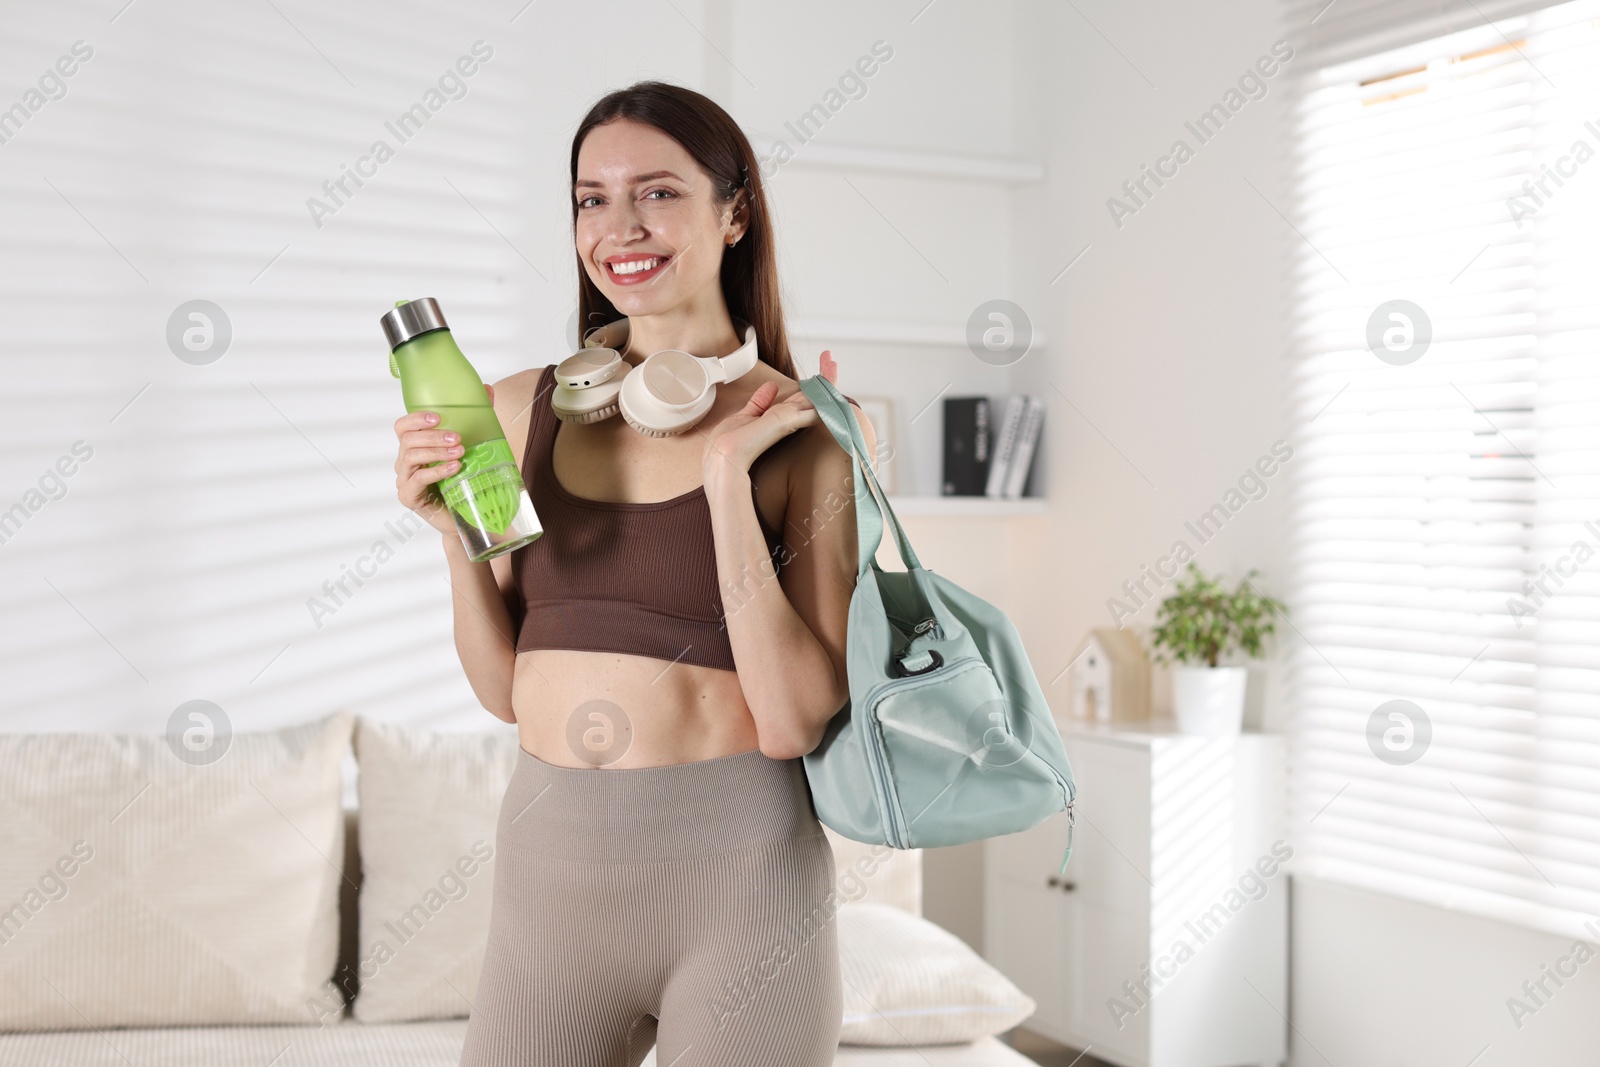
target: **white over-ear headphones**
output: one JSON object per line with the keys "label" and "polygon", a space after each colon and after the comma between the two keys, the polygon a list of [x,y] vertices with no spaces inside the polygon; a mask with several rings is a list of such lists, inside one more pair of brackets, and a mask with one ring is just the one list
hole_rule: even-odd
{"label": "white over-ear headphones", "polygon": [[598,422],[620,411],[627,423],[646,436],[664,437],[682,433],[697,424],[712,407],[718,383],[733,381],[753,369],[759,358],[754,325],[745,325],[743,346],[725,357],[698,357],[684,351],[667,349],[653,354],[635,367],[620,356],[629,336],[629,319],[623,318],[593,332],[583,343],[583,349],[561,362],[554,371],[556,383],[551,399],[552,410],[563,422]]}

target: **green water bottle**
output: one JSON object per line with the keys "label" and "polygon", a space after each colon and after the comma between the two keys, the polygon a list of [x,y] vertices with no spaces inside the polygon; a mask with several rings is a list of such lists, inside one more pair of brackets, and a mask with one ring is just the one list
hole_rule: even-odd
{"label": "green water bottle", "polygon": [[392,374],[400,379],[407,412],[432,411],[439,415],[438,429],[456,432],[463,450],[459,472],[430,486],[432,495],[450,509],[471,561],[481,562],[509,552],[538,539],[543,532],[506,437],[479,375],[458,348],[434,297],[400,302],[379,320],[390,348],[389,366]]}

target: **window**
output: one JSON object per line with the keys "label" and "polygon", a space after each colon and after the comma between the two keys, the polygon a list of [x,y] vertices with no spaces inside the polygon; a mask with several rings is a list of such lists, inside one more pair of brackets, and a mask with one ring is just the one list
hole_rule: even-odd
{"label": "window", "polygon": [[1291,662],[1293,810],[1307,873],[1577,936],[1583,920],[1600,913],[1600,212],[1600,3],[1583,0],[1411,40],[1373,54],[1333,41],[1310,63],[1291,116],[1294,241],[1291,398],[1299,474],[1293,502],[1291,618],[1300,635]]}
{"label": "window", "polygon": [[[4,204],[5,417],[0,427],[0,596],[6,627],[4,729],[160,730],[187,699],[215,700],[240,733],[344,709],[441,728],[490,722],[465,680],[452,640],[452,597],[436,534],[395,499],[393,421],[404,412],[400,383],[390,377],[378,318],[400,298],[437,296],[467,356],[490,382],[564,347],[571,288],[550,267],[565,261],[530,208],[536,190],[562,191],[568,130],[545,133],[530,115],[527,64],[514,57],[513,12],[476,15],[441,4],[384,20],[333,5],[281,4],[223,12],[119,1],[88,16],[79,4],[14,6],[0,41],[0,68],[12,72],[0,93],[0,204]],[[567,219],[545,207],[552,237],[567,233]]]}

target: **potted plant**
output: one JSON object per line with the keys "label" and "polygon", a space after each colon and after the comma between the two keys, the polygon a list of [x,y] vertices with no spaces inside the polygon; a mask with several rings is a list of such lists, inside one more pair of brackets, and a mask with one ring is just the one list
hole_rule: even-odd
{"label": "potted plant", "polygon": [[1261,656],[1263,638],[1275,632],[1274,613],[1284,611],[1282,602],[1260,594],[1248,580],[1258,572],[1251,570],[1231,593],[1190,562],[1185,577],[1178,580],[1174,593],[1160,604],[1151,634],[1156,661],[1172,666],[1174,715],[1181,733],[1232,734],[1241,730],[1248,669],[1244,666],[1221,666],[1218,662],[1239,651],[1252,658]]}

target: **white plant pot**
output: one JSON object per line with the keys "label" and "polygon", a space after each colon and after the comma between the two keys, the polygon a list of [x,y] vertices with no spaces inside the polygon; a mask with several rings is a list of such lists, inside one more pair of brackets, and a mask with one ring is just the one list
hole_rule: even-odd
{"label": "white plant pot", "polygon": [[1216,667],[1175,666],[1172,670],[1173,702],[1174,716],[1180,733],[1218,736],[1241,733],[1248,669],[1242,666]]}

